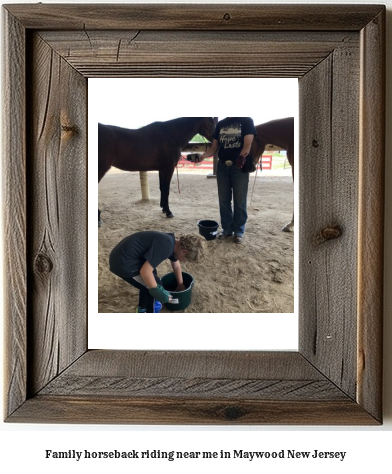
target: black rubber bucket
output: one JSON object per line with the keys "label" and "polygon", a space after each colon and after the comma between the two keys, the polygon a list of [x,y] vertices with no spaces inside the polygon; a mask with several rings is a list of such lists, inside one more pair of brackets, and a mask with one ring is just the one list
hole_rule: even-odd
{"label": "black rubber bucket", "polygon": [[184,287],[185,285],[185,290],[179,292],[175,291],[177,287],[177,281],[175,276],[173,272],[165,275],[161,278],[163,288],[168,291],[169,291],[173,298],[178,300],[178,303],[165,303],[165,307],[169,310],[174,311],[179,311],[187,308],[191,304],[192,290],[194,283],[194,278],[188,273],[182,272]]}
{"label": "black rubber bucket", "polygon": [[202,220],[197,222],[197,224],[199,228],[199,233],[207,240],[213,240],[216,238],[218,231],[219,225],[220,224],[215,221],[211,220]]}

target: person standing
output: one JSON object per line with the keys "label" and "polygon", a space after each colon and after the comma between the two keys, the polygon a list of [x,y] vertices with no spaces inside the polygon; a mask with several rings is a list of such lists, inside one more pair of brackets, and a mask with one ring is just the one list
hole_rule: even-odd
{"label": "person standing", "polygon": [[219,239],[226,239],[234,236],[234,243],[242,243],[247,220],[247,198],[249,179],[249,173],[254,170],[252,157],[250,153],[252,144],[256,131],[252,117],[227,117],[217,123],[213,136],[213,142],[209,149],[200,157],[200,162],[218,152],[217,178],[218,192],[222,231],[218,236]]}

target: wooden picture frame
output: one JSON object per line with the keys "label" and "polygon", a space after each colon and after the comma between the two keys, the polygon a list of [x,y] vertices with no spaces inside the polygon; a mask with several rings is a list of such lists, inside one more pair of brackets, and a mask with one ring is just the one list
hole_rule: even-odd
{"label": "wooden picture frame", "polygon": [[[9,422],[60,423],[363,425],[382,424],[382,347],[385,66],[385,5],[91,5],[3,5],[4,37],[4,117],[3,170],[4,196],[6,364],[5,373],[5,420]],[[87,340],[87,82],[88,77],[298,77],[300,93],[300,185],[300,213],[296,228],[300,239],[299,352],[88,351]]]}

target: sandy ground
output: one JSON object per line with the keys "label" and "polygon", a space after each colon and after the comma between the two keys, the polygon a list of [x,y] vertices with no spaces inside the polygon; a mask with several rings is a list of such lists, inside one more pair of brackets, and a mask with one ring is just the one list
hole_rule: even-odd
{"label": "sandy ground", "polygon": [[[181,312],[195,313],[294,313],[294,234],[281,231],[282,226],[291,220],[293,205],[293,186],[290,169],[278,172],[264,171],[250,174],[248,206],[248,222],[243,244],[234,244],[231,240],[221,241],[217,239],[208,242],[208,259],[202,264],[183,263],[182,270],[194,276],[195,284],[191,293],[191,304]],[[150,200],[141,200],[139,173],[121,172],[113,168],[99,183],[99,207],[102,212],[103,225],[99,230],[99,292],[99,313],[134,313],[137,305],[137,290],[110,272],[108,266],[108,259],[111,249],[128,234],[144,230],[157,230],[176,234],[198,232],[197,221],[208,219],[220,222],[217,194],[216,179],[206,177],[212,171],[204,170],[182,169],[173,176],[169,200],[170,208],[176,217],[167,219],[159,207],[159,191],[158,174],[154,172],[149,173]],[[165,261],[157,268],[160,277],[171,271],[170,261]],[[164,307],[161,312],[170,312]]]}

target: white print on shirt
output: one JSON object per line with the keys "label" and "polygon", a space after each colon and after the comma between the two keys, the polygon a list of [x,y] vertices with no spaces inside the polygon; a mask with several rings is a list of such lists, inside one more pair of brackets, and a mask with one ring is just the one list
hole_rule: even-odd
{"label": "white print on shirt", "polygon": [[241,148],[241,123],[234,123],[234,124],[221,128],[220,133],[220,143],[224,149],[237,148]]}

